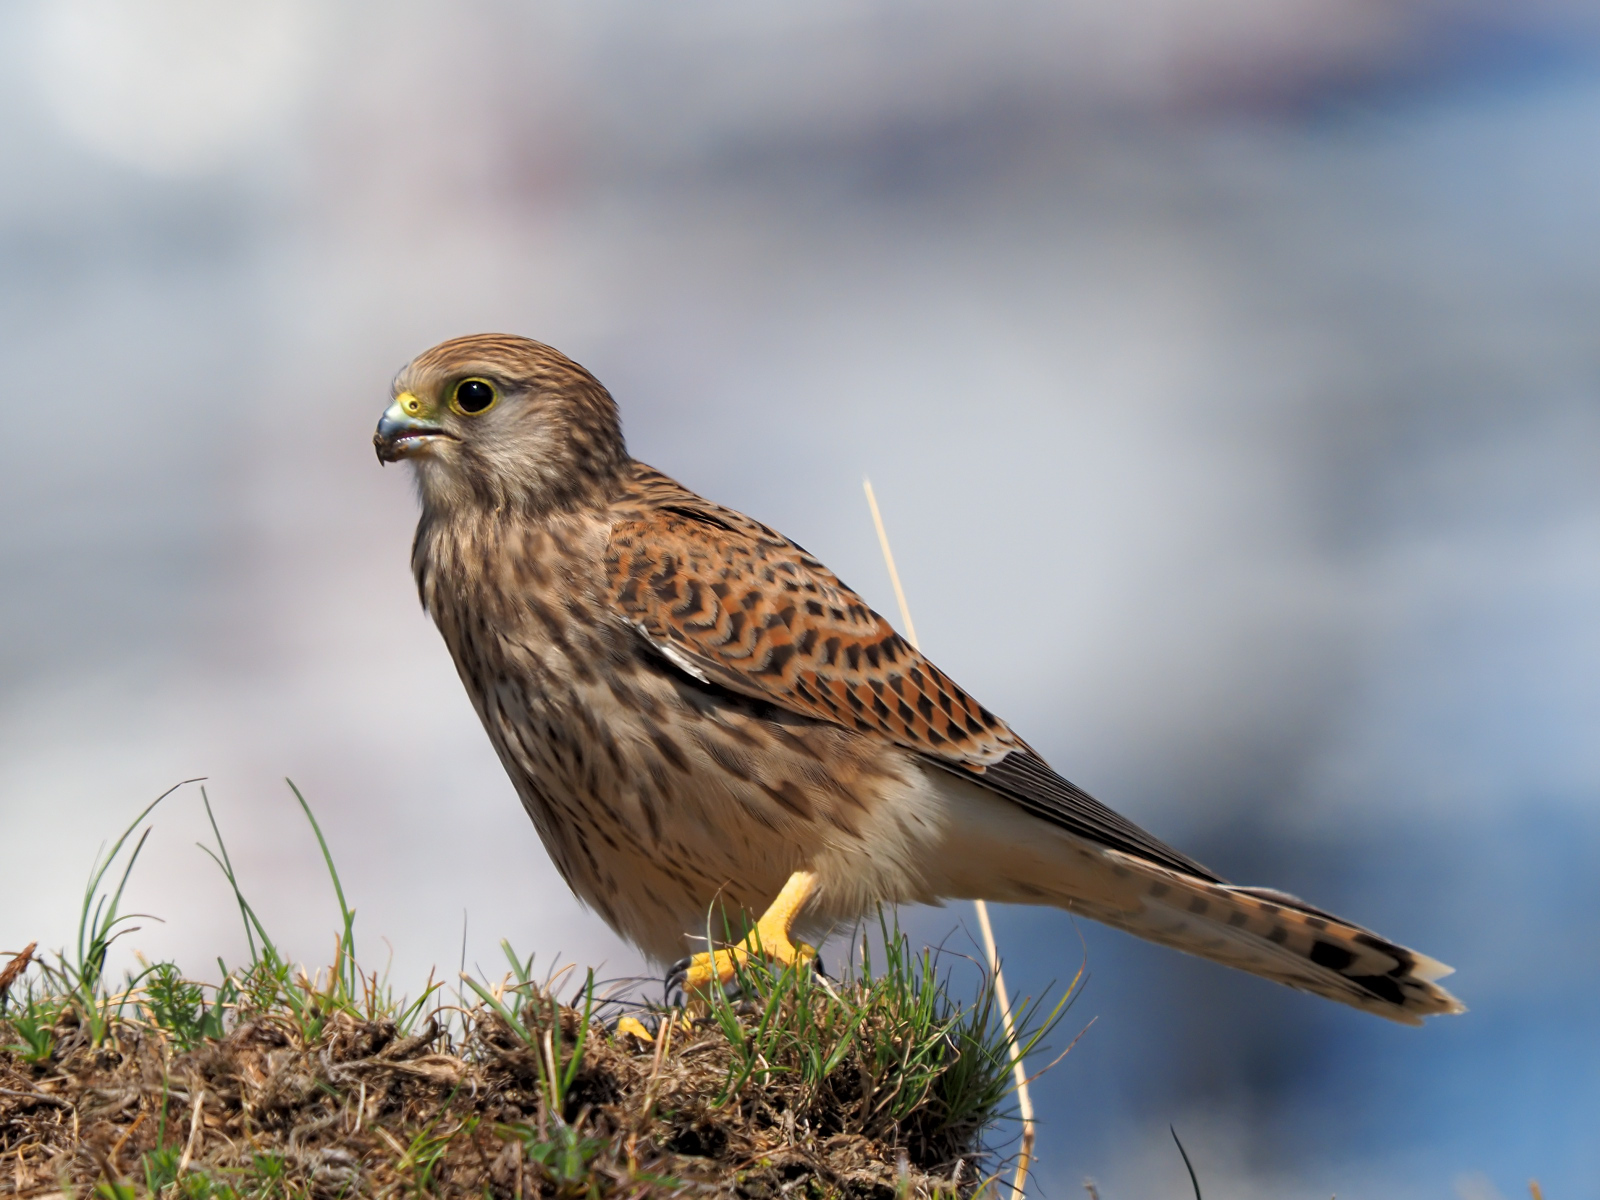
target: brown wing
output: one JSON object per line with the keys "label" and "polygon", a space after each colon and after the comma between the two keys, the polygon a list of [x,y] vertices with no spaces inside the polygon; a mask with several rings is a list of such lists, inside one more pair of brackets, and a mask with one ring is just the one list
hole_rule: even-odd
{"label": "brown wing", "polygon": [[800,714],[888,739],[956,773],[975,778],[1036,814],[1087,838],[1214,881],[1218,877],[1155,839],[1055,773],[1001,720],[977,703],[899,635],[822,564],[774,530],[728,509],[723,510],[651,471],[643,481],[646,502],[613,527],[606,562],[613,603],[671,663],[698,679]]}
{"label": "brown wing", "polygon": [[766,527],[738,528],[728,516],[661,510],[647,519],[622,522],[613,529],[606,558],[614,604],[682,668],[712,682],[804,715],[889,738],[907,748],[967,769],[979,769],[1023,745],[1005,724],[966,695],[815,559]]}

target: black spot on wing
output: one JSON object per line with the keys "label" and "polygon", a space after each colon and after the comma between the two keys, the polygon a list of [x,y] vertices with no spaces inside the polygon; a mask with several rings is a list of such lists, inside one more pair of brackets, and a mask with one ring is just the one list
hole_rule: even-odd
{"label": "black spot on wing", "polygon": [[1355,960],[1355,955],[1349,950],[1335,944],[1319,939],[1313,943],[1310,953],[1311,962],[1341,973]]}
{"label": "black spot on wing", "polygon": [[737,532],[735,526],[714,512],[701,507],[666,503],[659,505],[661,511],[730,533]]}

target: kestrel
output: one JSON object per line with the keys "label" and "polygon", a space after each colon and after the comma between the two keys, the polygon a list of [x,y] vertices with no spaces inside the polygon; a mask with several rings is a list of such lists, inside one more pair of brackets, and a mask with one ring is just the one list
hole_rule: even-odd
{"label": "kestrel", "polygon": [[379,459],[414,465],[422,509],[411,558],[422,603],[440,630],[484,727],[553,860],[576,895],[654,960],[671,961],[698,942],[715,904],[762,915],[744,944],[694,957],[691,986],[732,975],[733,955],[757,951],[787,963],[811,954],[806,943],[882,904],[969,898],[1060,907],[1148,939],[1403,1023],[1463,1009],[1437,982],[1450,968],[1278,890],[1232,885],[1112,811],[1058,774],[1005,723],[945,676],[818,560],[772,528],[703,498],[627,454],[614,399],[588,371],[550,347],[517,336],[481,335],[445,341],[401,370],[374,439]]}

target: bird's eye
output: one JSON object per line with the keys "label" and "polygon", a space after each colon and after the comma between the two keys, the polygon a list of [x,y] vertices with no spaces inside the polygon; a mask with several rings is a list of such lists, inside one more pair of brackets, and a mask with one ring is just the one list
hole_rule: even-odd
{"label": "bird's eye", "polygon": [[484,412],[494,404],[497,398],[497,392],[492,382],[479,378],[468,378],[457,384],[452,397],[452,407],[458,412],[471,415]]}

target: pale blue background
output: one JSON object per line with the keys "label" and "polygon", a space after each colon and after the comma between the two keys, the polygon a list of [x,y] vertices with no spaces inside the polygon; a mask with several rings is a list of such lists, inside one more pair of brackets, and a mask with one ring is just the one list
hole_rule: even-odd
{"label": "pale blue background", "polygon": [[[182,777],[207,773],[242,876],[280,940],[309,960],[331,950],[333,901],[280,777],[292,774],[318,807],[356,901],[367,954],[413,991],[433,963],[453,971],[467,908],[469,960],[493,966],[496,940],[629,972],[638,960],[568,897],[521,814],[412,591],[405,562],[413,507],[404,473],[378,470],[368,440],[395,368],[441,337],[488,328],[533,334],[570,351],[613,387],[639,456],[789,532],[892,612],[859,481],[874,476],[925,647],[1079,783],[1232,878],[1285,887],[1453,962],[1468,1017],[1402,1030],[1039,911],[996,913],[1015,987],[1036,993],[1089,958],[1090,984],[1070,1021],[1098,1023],[1039,1088],[1044,1127],[1038,1196],[1070,1197],[1092,1175],[1105,1199],[1188,1195],[1167,1125],[1181,1131],[1210,1196],[1515,1196],[1536,1175],[1552,1200],[1600,1192],[1600,737],[1600,11],[1593,4],[1282,0],[1007,3],[205,3],[201,0],[17,2],[0,9],[0,467],[7,519],[0,537],[0,949],[68,940],[87,862],[143,801]],[[202,964],[239,949],[235,912],[200,853],[197,797],[182,794],[161,813],[132,899],[156,915],[125,946]],[[919,936],[944,939],[966,910],[908,914]]]}

